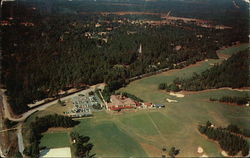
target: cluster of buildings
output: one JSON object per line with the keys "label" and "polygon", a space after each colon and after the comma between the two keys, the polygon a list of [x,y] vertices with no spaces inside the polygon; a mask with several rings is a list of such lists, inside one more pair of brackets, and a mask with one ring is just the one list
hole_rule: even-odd
{"label": "cluster of buildings", "polygon": [[142,109],[151,108],[163,108],[166,106],[162,104],[155,104],[147,102],[139,102],[132,99],[124,96],[122,95],[111,95],[110,99],[110,103],[107,104],[107,109],[110,110],[119,111],[123,109],[131,109],[144,108]]}
{"label": "cluster of buildings", "polygon": [[[75,118],[91,116],[93,115],[92,113],[94,109],[102,109],[104,104],[102,102],[100,98],[95,94],[80,94],[78,95],[71,98],[71,99],[73,106],[73,108],[69,111],[63,113],[71,117],[75,117]],[[120,111],[124,109],[140,109],[159,108],[163,108],[166,106],[162,104],[155,104],[148,102],[139,102],[132,99],[124,96],[120,94],[118,95],[111,95],[110,99],[110,103],[106,103],[106,109],[109,110],[116,111]]]}
{"label": "cluster of buildings", "polygon": [[[0,21],[0,26],[10,26],[14,24],[12,23],[14,22],[10,21],[14,19],[11,17],[7,20],[4,20]],[[18,24],[28,27],[35,26],[34,23],[28,22],[21,22]]]}
{"label": "cluster of buildings", "polygon": [[106,44],[108,41],[108,36],[106,36],[110,33],[108,32],[95,32],[97,33],[93,32],[86,32],[85,31],[84,36],[90,39],[96,39],[104,41]]}

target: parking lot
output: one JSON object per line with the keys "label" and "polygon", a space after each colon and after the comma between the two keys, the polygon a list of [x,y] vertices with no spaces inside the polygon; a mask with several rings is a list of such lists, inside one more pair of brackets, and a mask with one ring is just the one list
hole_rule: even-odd
{"label": "parking lot", "polygon": [[72,117],[81,117],[92,116],[92,111],[101,110],[103,105],[103,104],[100,99],[95,93],[91,91],[91,92],[86,93],[82,94],[78,94],[77,96],[72,97],[70,101],[73,106],[73,108],[69,111],[68,111],[64,113]]}

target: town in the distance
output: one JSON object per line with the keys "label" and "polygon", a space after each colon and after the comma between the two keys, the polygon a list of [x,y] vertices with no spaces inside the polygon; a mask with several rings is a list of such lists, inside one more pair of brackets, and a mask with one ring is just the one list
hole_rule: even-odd
{"label": "town in the distance", "polygon": [[249,0],[89,0],[1,0],[0,35],[1,39],[0,50],[1,67],[0,94],[0,158],[44,158],[59,157],[66,158],[123,157],[172,157],[250,157],[250,112],[249,37]]}

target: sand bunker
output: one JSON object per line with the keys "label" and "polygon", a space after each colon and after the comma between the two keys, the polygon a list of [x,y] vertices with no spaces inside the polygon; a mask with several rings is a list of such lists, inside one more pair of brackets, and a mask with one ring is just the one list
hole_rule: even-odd
{"label": "sand bunker", "polygon": [[208,157],[208,155],[204,154],[200,157]]}
{"label": "sand bunker", "polygon": [[182,94],[170,92],[170,95],[181,98],[184,97],[184,94]]}
{"label": "sand bunker", "polygon": [[175,103],[179,101],[175,100],[172,100],[167,98],[166,101],[170,103],[175,102]]}
{"label": "sand bunker", "polygon": [[202,147],[199,146],[197,149],[198,154],[199,153],[203,153],[203,151],[204,151]]}
{"label": "sand bunker", "polygon": [[224,150],[220,153],[224,156],[227,157],[228,155]]}
{"label": "sand bunker", "polygon": [[71,149],[68,147],[64,147],[66,148],[58,148],[46,149],[42,151],[41,150],[40,156],[41,154],[40,158],[54,158],[52,157],[57,158],[67,158],[71,157]]}

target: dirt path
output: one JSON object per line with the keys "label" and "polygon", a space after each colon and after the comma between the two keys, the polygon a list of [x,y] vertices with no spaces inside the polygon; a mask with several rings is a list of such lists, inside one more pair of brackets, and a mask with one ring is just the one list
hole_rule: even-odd
{"label": "dirt path", "polygon": [[199,91],[180,91],[179,93],[186,95],[191,94],[196,94],[208,92],[219,90],[229,90],[233,91],[246,92],[250,92],[250,87],[245,87],[238,89],[240,88],[235,89],[228,87],[221,87],[223,88],[211,89],[207,89]]}

